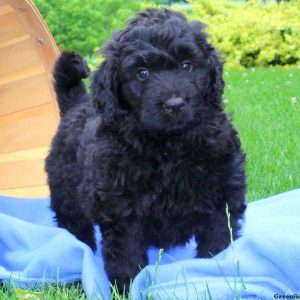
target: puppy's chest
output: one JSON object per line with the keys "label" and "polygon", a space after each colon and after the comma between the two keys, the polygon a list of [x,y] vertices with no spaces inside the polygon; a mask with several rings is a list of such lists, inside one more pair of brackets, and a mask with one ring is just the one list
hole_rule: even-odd
{"label": "puppy's chest", "polygon": [[[128,200],[130,205],[134,207],[138,213],[147,216],[161,218],[162,216],[176,219],[178,215],[187,217],[192,212],[197,214],[197,210],[202,213],[211,209],[211,194],[213,193],[210,182],[215,175],[211,170],[211,166],[200,157],[189,155],[178,157],[171,157],[166,153],[161,153],[153,157],[131,155],[128,153],[118,160],[114,160],[108,165],[105,173],[110,175],[108,176],[107,189],[123,194]],[[210,194],[210,202],[206,201],[208,193]]]}
{"label": "puppy's chest", "polygon": [[197,213],[197,210],[202,213],[205,207],[207,188],[210,184],[208,179],[211,175],[210,168],[204,161],[189,156],[172,160],[170,160],[167,156],[155,166],[154,164],[151,185],[149,191],[153,198],[153,206],[149,205],[149,212],[153,209],[156,211],[158,206],[166,216],[177,218],[177,216],[182,216],[189,217],[191,212]]}

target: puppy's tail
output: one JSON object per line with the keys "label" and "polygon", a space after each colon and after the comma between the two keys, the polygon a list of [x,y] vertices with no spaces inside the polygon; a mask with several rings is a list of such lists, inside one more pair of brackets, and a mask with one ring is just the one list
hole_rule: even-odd
{"label": "puppy's tail", "polygon": [[58,59],[55,65],[53,74],[54,78],[54,88],[56,92],[59,107],[61,116],[62,116],[73,107],[88,100],[88,94],[82,79],[88,77],[90,72],[88,65],[85,61],[78,53],[74,52],[63,52]]}

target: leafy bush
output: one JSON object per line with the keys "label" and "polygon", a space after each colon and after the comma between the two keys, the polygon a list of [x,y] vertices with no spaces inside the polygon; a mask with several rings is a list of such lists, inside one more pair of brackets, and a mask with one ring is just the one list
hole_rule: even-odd
{"label": "leafy bush", "polygon": [[[185,12],[189,19],[198,19],[208,25],[207,31],[211,34],[211,40],[224,56],[227,68],[256,67],[261,67],[273,65],[291,65],[300,63],[300,0],[282,1],[278,3],[271,1],[252,0],[246,1],[236,1],[220,0],[216,1],[206,0],[190,0],[188,5],[172,5],[173,8]],[[123,27],[126,20],[132,17],[137,10],[152,6],[159,7],[164,0],[141,1],[137,0],[103,0],[99,1],[81,0],[33,0],[45,19],[59,46],[64,49],[73,49],[88,57],[91,67],[95,64],[99,58],[92,57],[95,49],[101,47],[114,31]]]}
{"label": "leafy bush", "polygon": [[224,0],[213,1],[209,0],[189,0],[190,6],[175,6],[173,7],[185,12],[189,19],[200,20],[208,25],[207,31],[211,34],[211,41],[223,54],[226,61],[226,66],[230,68],[243,67],[260,67],[274,65],[290,65],[300,63],[300,0],[296,0],[288,2],[281,2],[278,4],[274,1],[268,1],[265,3],[259,0],[251,0],[244,3],[236,3]]}
{"label": "leafy bush", "polygon": [[69,50],[76,50],[85,55],[92,55],[95,49],[103,44],[111,35],[114,30],[122,28],[126,20],[132,16],[135,11],[139,10],[140,4],[135,0],[103,0],[99,1],[81,0],[34,0],[35,4],[43,16],[53,35],[59,47]]}

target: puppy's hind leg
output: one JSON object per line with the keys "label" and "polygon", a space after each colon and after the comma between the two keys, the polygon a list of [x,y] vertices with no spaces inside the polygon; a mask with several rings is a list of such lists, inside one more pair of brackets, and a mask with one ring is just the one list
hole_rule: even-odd
{"label": "puppy's hind leg", "polygon": [[90,71],[88,66],[84,59],[76,52],[63,52],[60,56],[55,65],[53,74],[54,78],[54,87],[57,95],[57,99],[59,106],[61,115],[64,115],[70,108],[75,106],[78,104],[88,100],[88,95],[84,84],[81,80],[89,76]]}
{"label": "puppy's hind leg", "polygon": [[[230,224],[226,213],[226,208],[215,212],[214,214],[207,218],[207,223],[196,231],[195,236],[197,244],[197,258],[209,258],[217,254],[229,246],[231,239],[235,240],[239,235],[240,224],[239,221],[242,217],[244,211],[238,211],[231,213],[230,218]],[[232,231],[232,237],[231,235],[229,227],[229,223]]]}
{"label": "puppy's hind leg", "polygon": [[61,199],[59,199],[52,194],[52,202],[51,204],[52,208],[55,212],[55,218],[57,222],[58,226],[66,229],[76,236],[76,238],[91,247],[94,252],[97,249],[96,245],[94,227],[92,222],[86,217],[78,206],[74,202],[70,203],[67,203]]}
{"label": "puppy's hind leg", "polygon": [[94,228],[93,223],[86,218],[81,212],[73,207],[72,210],[62,212],[62,211],[56,209],[56,219],[59,227],[65,228],[73,234],[78,239],[89,246],[94,251],[96,250],[96,246]]}

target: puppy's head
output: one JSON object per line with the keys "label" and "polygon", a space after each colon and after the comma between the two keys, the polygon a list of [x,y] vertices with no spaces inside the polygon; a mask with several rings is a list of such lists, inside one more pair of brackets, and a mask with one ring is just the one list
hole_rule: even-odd
{"label": "puppy's head", "polygon": [[207,35],[203,32],[204,26],[201,22],[188,22],[183,14],[165,9],[161,10],[150,9],[137,15],[134,19],[130,20],[125,29],[115,34],[112,39],[106,46],[103,51],[106,58],[94,75],[92,86],[92,97],[102,111],[106,122],[114,122],[116,116],[119,112],[130,114],[137,119],[141,126],[149,131],[164,134],[170,134],[182,132],[206,119],[211,112],[221,108],[220,101],[224,86],[222,78],[222,65],[215,50],[207,41]]}

